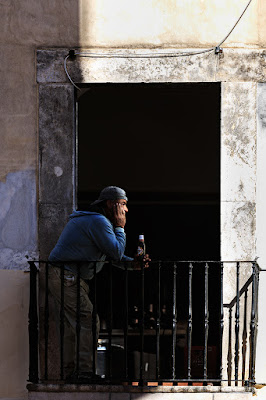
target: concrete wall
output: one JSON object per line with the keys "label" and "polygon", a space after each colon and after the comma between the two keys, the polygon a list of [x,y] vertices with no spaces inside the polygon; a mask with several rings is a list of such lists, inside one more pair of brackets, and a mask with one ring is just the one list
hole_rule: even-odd
{"label": "concrete wall", "polygon": [[[103,0],[95,2],[90,2],[86,0],[80,0],[80,46],[119,47],[158,47],[191,47],[212,46],[222,40],[230,30],[249,1],[225,1],[215,0],[211,2],[204,0],[200,1],[194,0],[150,0],[146,1],[136,0],[133,5],[129,0],[119,0],[113,1]],[[255,46],[264,47],[265,41],[265,29],[263,25],[265,21],[265,5],[262,0],[252,2],[249,10],[240,23],[236,30],[228,40],[226,45],[239,47],[246,46]]]}
{"label": "concrete wall", "polygon": [[26,398],[26,390],[25,383],[28,378],[28,313],[29,291],[29,274],[21,271],[0,270],[0,363],[0,398]]}
{"label": "concrete wall", "polygon": [[[206,47],[215,45],[223,39],[235,22],[246,5],[246,0],[205,1],[191,0],[155,0],[130,2],[126,0],[100,0],[92,2],[87,0],[45,0],[22,0],[18,2],[13,0],[0,0],[0,46],[1,54],[0,77],[1,81],[0,116],[1,137],[0,156],[0,268],[10,271],[1,271],[1,295],[3,299],[0,303],[5,311],[5,320],[9,328],[3,323],[0,329],[0,342],[6,344],[4,350],[10,349],[0,371],[1,397],[21,397],[26,383],[27,369],[26,355],[27,339],[25,324],[27,317],[26,307],[28,287],[28,276],[20,272],[27,267],[25,255],[35,257],[38,253],[37,205],[36,200],[39,196],[38,166],[39,162],[38,115],[38,94],[36,80],[36,63],[35,52],[38,47],[63,47],[67,49],[72,47],[129,48],[177,48]],[[266,47],[266,5],[264,0],[253,0],[247,11],[237,27],[224,46],[237,48],[254,49]],[[177,76],[179,69],[164,69],[170,60],[160,63],[159,70],[149,68],[153,61],[142,62],[141,68],[147,81],[172,79],[177,81],[191,77],[193,81],[223,79],[229,73],[234,81],[235,66],[220,63],[221,68],[218,72],[214,57],[204,76],[194,69],[192,75],[186,72],[192,67],[189,60],[183,64],[183,77]],[[251,67],[254,58],[250,58],[248,64],[241,65],[246,74],[243,80],[262,79],[265,72],[264,59],[261,54],[261,64]],[[98,75],[98,79],[105,76],[106,61],[89,65],[89,76]],[[53,215],[42,208],[40,213],[42,224],[51,223]],[[23,328],[19,337],[19,347],[13,346],[16,338],[12,323]],[[16,290],[23,291],[23,313],[17,303]],[[12,374],[19,367],[17,386],[13,384],[14,380]],[[135,74],[131,75],[131,81],[139,80],[139,69],[135,70]],[[130,61],[126,61],[129,70],[135,66]],[[117,71],[123,72],[124,65],[122,61]],[[61,62],[60,70],[66,80]],[[247,206],[248,199],[241,198]],[[199,59],[197,65],[201,65],[202,59]],[[63,219],[67,215],[62,211]],[[117,73],[117,80],[122,76]]]}

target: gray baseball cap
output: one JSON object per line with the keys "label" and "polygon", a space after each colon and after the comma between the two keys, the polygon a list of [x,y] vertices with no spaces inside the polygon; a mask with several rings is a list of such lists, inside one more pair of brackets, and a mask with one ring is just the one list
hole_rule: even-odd
{"label": "gray baseball cap", "polygon": [[126,197],[126,192],[122,189],[118,187],[114,186],[110,186],[106,187],[101,191],[98,199],[92,203],[90,204],[93,205],[94,205],[106,200],[114,200],[121,199],[128,200],[127,195]]}

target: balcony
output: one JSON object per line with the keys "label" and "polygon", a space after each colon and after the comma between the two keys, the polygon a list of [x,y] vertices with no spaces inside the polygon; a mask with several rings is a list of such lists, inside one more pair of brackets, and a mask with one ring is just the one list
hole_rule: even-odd
{"label": "balcony", "polygon": [[[128,393],[127,399],[134,399],[134,393],[205,393],[207,397],[225,393],[237,393],[245,398],[252,394],[252,387],[255,383],[255,356],[257,321],[259,266],[255,261],[153,261],[148,269],[143,267],[138,271],[131,271],[126,262],[119,269],[109,261],[104,267],[105,275],[96,274],[97,262],[94,262],[94,277],[89,283],[91,300],[93,304],[92,319],[93,354],[92,367],[95,376],[87,381],[80,375],[80,334],[82,322],[80,312],[80,293],[83,282],[81,272],[82,263],[75,264],[76,268],[75,355],[75,373],[71,382],[68,381],[64,367],[65,349],[65,294],[64,275],[67,262],[52,266],[46,261],[30,261],[30,299],[29,322],[30,361],[28,390],[32,399],[37,399],[40,392],[101,393],[103,398],[111,393]],[[56,325],[52,299],[49,290],[49,272],[50,268],[56,268],[61,278],[59,298],[60,302],[59,318]],[[98,313],[101,321],[99,333],[97,335],[97,317]],[[39,280],[43,295],[38,295]]]}

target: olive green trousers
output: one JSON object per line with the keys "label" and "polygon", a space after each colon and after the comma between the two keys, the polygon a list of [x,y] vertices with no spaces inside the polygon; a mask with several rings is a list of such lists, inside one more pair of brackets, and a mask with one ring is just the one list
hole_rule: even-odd
{"label": "olive green trousers", "polygon": [[[80,323],[79,346],[79,368],[77,368],[77,329],[77,276],[66,270],[64,272],[64,345],[63,358],[64,374],[68,375],[74,372],[93,372],[93,338],[92,321],[93,305],[89,298],[89,285],[82,279],[80,279]],[[61,279],[60,277],[61,271],[59,267],[49,266],[49,289],[55,300],[56,307],[56,317],[59,336],[60,336],[60,321],[61,299]],[[97,345],[99,330],[99,318],[97,314],[96,318],[95,337],[96,348],[94,350],[96,364]]]}

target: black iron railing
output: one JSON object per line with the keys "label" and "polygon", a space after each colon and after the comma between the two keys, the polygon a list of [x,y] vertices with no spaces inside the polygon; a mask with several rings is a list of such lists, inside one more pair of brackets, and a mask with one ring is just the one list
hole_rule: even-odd
{"label": "black iron railing", "polygon": [[[236,262],[236,294],[229,304],[224,304],[224,307],[229,310],[228,319],[228,342],[227,365],[227,373],[229,386],[233,380],[237,387],[239,383],[240,363],[240,348],[241,344],[240,335],[240,321],[242,324],[242,349],[241,353],[242,359],[241,384],[244,385],[246,380],[246,371],[247,355],[249,350],[249,370],[248,381],[255,384],[255,361],[256,339],[258,320],[257,322],[258,310],[258,299],[259,267],[254,261],[252,264],[252,274],[240,289],[240,263]],[[234,308],[235,310],[235,330],[235,351],[233,356],[232,343],[233,345],[233,323],[232,321]],[[242,310],[243,315],[242,322],[240,317],[240,305],[241,298],[243,299]],[[251,308],[250,316],[248,316],[248,302],[250,296]],[[250,324],[249,346],[247,342],[248,338],[248,319]],[[234,361],[234,377],[233,379],[232,362]],[[252,294],[249,296],[249,291]]]}
{"label": "black iron railing", "polygon": [[[89,284],[93,309],[92,318],[93,348],[98,350],[98,363],[97,352],[93,352],[93,372],[105,376],[100,382],[105,384],[126,382],[130,384],[146,385],[152,382],[184,385],[196,383],[219,385],[251,385],[255,383],[255,361],[258,297],[259,267],[256,261],[157,261],[151,263],[149,269],[142,266],[139,271],[130,271],[130,265],[126,263],[119,272],[123,277],[119,292],[113,277],[115,268],[110,261],[105,264],[107,275],[102,277],[96,273],[97,262],[94,262],[94,277]],[[55,330],[51,338],[51,303],[49,291],[49,268],[55,268],[46,261],[29,261],[30,271],[29,343],[30,349],[29,381],[34,383],[59,380],[63,382],[66,378],[64,368],[65,301],[64,275],[66,262],[57,265],[61,272],[59,338],[57,351],[51,350]],[[80,332],[81,326],[80,313],[81,263],[76,263],[77,292],[76,303],[76,377],[78,382],[80,357]],[[147,315],[145,311],[151,297],[154,304],[153,325],[147,327]],[[100,309],[104,309],[104,323],[97,338],[97,314]],[[130,311],[134,302],[138,303],[138,313],[132,328]],[[38,294],[38,271],[40,272],[43,288]],[[43,298],[44,307],[39,307],[38,298]],[[162,310],[166,303],[169,311],[167,315]],[[117,311],[117,296],[122,309]],[[119,358],[113,349],[120,349]],[[104,349],[104,359],[101,360],[101,349]],[[104,281],[104,296],[100,291]],[[133,291],[130,283],[134,280]],[[147,373],[147,364],[151,372]],[[40,318],[42,323],[39,329]]]}

